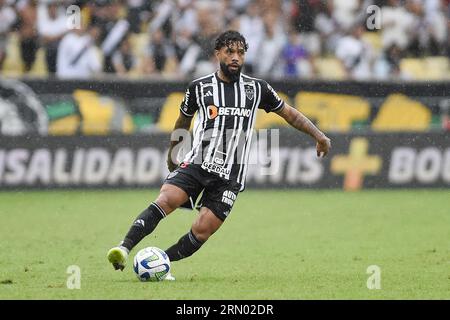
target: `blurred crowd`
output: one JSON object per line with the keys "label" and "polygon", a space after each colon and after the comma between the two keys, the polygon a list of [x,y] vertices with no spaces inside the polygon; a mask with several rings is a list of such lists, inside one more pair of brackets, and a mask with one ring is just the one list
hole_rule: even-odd
{"label": "blurred crowd", "polygon": [[[408,74],[403,74],[399,64],[403,58],[420,58],[431,56],[450,57],[450,0],[220,0],[97,0],[93,1],[41,0],[0,0],[0,70],[5,67],[7,59],[20,59],[23,74],[29,73],[36,61],[38,50],[44,50],[46,74],[63,78],[88,78],[103,74],[117,74],[123,76],[157,76],[171,78],[195,77],[216,70],[213,48],[214,38],[225,29],[239,30],[247,39],[249,44],[244,72],[258,77],[281,78],[317,78],[322,59],[330,58],[339,63],[347,79],[380,79],[407,78]],[[17,38],[19,57],[9,57],[12,36]],[[380,10],[366,11],[370,5],[376,5]],[[80,20],[75,18],[79,8]]]}

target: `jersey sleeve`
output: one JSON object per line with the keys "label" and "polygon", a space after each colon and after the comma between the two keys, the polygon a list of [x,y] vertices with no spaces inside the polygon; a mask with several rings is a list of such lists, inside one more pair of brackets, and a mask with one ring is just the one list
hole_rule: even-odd
{"label": "jersey sleeve", "polygon": [[261,84],[261,101],[259,106],[257,107],[260,109],[264,109],[267,113],[280,111],[284,106],[284,101],[280,98],[276,92],[266,81],[262,81]]}
{"label": "jersey sleeve", "polygon": [[184,98],[180,106],[180,110],[185,116],[189,117],[193,117],[195,113],[198,109],[198,106],[195,100],[195,85],[191,84],[186,90]]}

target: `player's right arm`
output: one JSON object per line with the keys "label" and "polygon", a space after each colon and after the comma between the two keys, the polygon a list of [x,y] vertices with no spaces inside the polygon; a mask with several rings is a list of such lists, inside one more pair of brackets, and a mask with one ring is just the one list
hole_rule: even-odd
{"label": "player's right arm", "polygon": [[331,147],[331,140],[320,130],[304,115],[299,111],[286,103],[277,113],[278,115],[285,119],[285,121],[295,128],[311,136],[316,140],[316,144],[317,156],[319,157],[323,156],[324,157],[328,154]]}
{"label": "player's right arm", "polygon": [[275,112],[284,119],[289,124],[293,127],[313,137],[316,141],[317,156],[319,157],[327,155],[331,146],[331,140],[322,132],[304,115],[301,112],[290,106],[282,100],[271,86],[267,82],[263,81],[261,83],[262,91],[262,95],[260,108],[265,110],[267,112]]}
{"label": "player's right arm", "polygon": [[[187,88],[184,99],[180,106],[180,112],[177,120],[174,127],[173,131],[180,129],[184,130],[189,131],[193,117],[198,108],[195,99],[195,85],[192,84]],[[167,161],[168,168],[171,173],[179,165],[173,160],[176,159],[176,155],[172,156],[173,150],[182,140],[174,141],[171,140],[170,143]]]}

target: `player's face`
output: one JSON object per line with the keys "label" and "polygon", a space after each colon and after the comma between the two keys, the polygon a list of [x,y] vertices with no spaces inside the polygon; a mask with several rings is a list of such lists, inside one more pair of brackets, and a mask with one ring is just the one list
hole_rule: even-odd
{"label": "player's face", "polygon": [[245,55],[245,51],[244,46],[240,43],[233,43],[229,46],[226,46],[221,48],[221,49],[216,51],[216,55],[218,60],[220,64],[220,68],[225,75],[232,80],[238,77],[241,71],[244,61]]}

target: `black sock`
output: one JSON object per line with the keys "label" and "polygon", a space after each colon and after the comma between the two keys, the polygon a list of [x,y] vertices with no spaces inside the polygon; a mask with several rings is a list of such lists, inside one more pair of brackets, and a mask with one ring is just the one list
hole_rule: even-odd
{"label": "black sock", "polygon": [[177,261],[190,256],[198,250],[204,243],[197,239],[191,229],[190,232],[180,238],[178,242],[165,251],[171,261]]}
{"label": "black sock", "polygon": [[166,215],[163,209],[156,203],[152,202],[149,207],[142,212],[136,219],[122,242],[121,245],[131,251],[143,238],[151,233],[155,229],[158,224]]}

